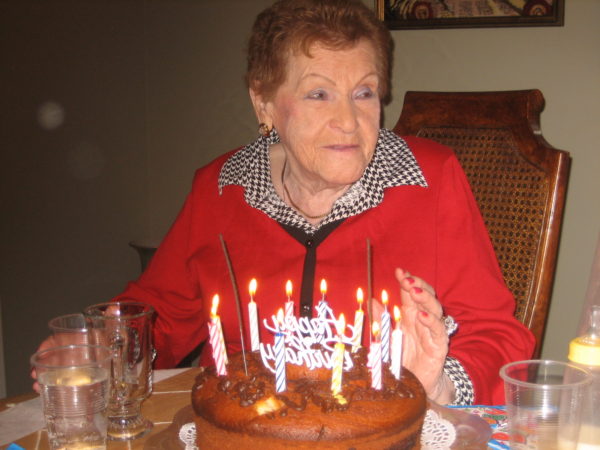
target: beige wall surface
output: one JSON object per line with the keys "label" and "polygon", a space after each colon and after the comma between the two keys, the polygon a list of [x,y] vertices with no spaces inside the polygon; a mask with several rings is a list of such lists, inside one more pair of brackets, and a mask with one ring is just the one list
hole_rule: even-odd
{"label": "beige wall surface", "polygon": [[[8,395],[23,392],[30,387],[28,357],[47,333],[46,322],[54,315],[75,311],[116,294],[140,271],[137,256],[127,245],[129,239],[161,238],[175,217],[190,186],[194,170],[225,151],[246,143],[256,135],[256,124],[242,79],[245,64],[243,50],[254,17],[271,0],[135,0],[124,2],[101,0],[62,0],[39,2],[32,0],[4,0],[0,2],[0,144],[0,296],[3,302],[3,325]],[[385,126],[394,126],[406,90],[496,90],[540,88],[546,97],[546,108],[542,116],[542,133],[553,146],[570,151],[573,161],[554,295],[543,356],[562,359],[576,327],[600,227],[600,154],[598,150],[600,103],[600,2],[593,0],[567,0],[564,27],[464,29],[450,30],[393,30],[396,45],[394,65],[394,101],[385,109]]]}
{"label": "beige wall surface", "polygon": [[146,125],[143,110],[144,90],[144,56],[143,9],[140,2],[16,1],[0,2],[0,289],[8,396],[30,390],[29,357],[48,333],[47,322],[53,316],[82,310],[83,306],[107,300],[139,271],[139,263],[126,243],[144,229],[147,220],[143,206],[147,181],[146,151],[144,146]]}
{"label": "beige wall surface", "polygon": [[596,0],[566,0],[565,25],[561,27],[430,30],[393,31],[396,44],[394,70],[395,98],[385,112],[385,125],[392,128],[401,110],[403,93],[408,90],[436,90],[441,91],[500,90],[539,88],[543,93],[547,103],[541,117],[541,133],[552,146],[571,152],[572,164],[555,283],[542,357],[566,360],[568,341],[574,337],[591,269],[595,246],[600,232],[600,153],[598,145],[600,138],[600,30],[600,2]]}

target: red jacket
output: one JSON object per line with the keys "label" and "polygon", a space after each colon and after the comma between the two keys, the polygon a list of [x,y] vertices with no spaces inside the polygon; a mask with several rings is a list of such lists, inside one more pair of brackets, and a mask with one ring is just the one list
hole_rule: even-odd
{"label": "red jacket", "polygon": [[[347,318],[353,318],[357,307],[356,288],[367,288],[366,239],[370,239],[372,251],[373,293],[377,298],[383,288],[389,292],[391,305],[399,303],[399,288],[394,276],[394,267],[401,267],[420,277],[434,287],[446,314],[453,316],[459,326],[457,333],[451,337],[449,354],[460,361],[473,382],[476,404],[504,404],[503,390],[498,371],[505,362],[530,358],[535,342],[530,332],[513,317],[515,302],[504,283],[488,235],[464,174],[451,150],[430,141],[405,137],[423,172],[429,187],[401,186],[386,189],[383,202],[376,207],[346,219],[318,246],[314,288],[315,303],[320,298],[319,283],[323,277],[328,283],[327,299],[336,316],[343,312]],[[130,283],[120,298],[133,298],[153,304],[158,314],[154,335],[157,352],[156,368],[173,367],[202,341],[206,339],[212,297],[217,292],[221,298],[219,309],[229,352],[238,351],[240,339],[232,286],[219,238],[220,233],[226,242],[236,276],[244,316],[247,321],[248,284],[252,277],[259,281],[256,296],[260,317],[272,316],[285,302],[285,283],[289,278],[298,290],[300,286],[306,248],[264,213],[249,206],[244,200],[242,186],[225,186],[220,196],[217,182],[220,170],[231,151],[196,172],[192,189],[183,208],[144,274],[135,282]],[[261,338],[271,340],[263,328]],[[245,341],[248,349],[250,340],[246,334]]]}

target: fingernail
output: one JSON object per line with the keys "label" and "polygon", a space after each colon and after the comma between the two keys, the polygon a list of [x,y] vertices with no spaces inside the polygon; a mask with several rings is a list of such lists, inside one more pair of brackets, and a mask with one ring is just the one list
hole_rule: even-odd
{"label": "fingernail", "polygon": [[410,284],[414,284],[415,281],[414,278],[410,277],[407,277],[406,279]]}
{"label": "fingernail", "polygon": [[419,287],[414,287],[413,290],[414,293],[419,294],[423,292],[423,289]]}
{"label": "fingernail", "polygon": [[422,317],[427,318],[429,317],[429,314],[425,311],[420,311],[420,315],[421,313]]}

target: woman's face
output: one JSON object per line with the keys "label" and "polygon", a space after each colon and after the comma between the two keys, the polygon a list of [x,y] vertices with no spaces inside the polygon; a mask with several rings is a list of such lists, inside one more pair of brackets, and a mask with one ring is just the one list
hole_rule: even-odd
{"label": "woman's face", "polygon": [[342,50],[329,50],[317,44],[310,49],[311,58],[302,53],[290,55],[287,66],[287,77],[272,99],[263,104],[265,113],[278,132],[290,167],[296,177],[318,189],[352,184],[360,178],[373,155],[378,135],[380,115],[380,101],[378,97],[379,82],[372,45],[363,39],[353,48]]}

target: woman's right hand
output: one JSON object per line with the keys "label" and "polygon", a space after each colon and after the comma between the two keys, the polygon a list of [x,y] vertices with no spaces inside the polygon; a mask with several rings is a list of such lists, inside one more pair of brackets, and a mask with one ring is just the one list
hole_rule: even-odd
{"label": "woman's right hand", "polygon": [[449,340],[442,317],[443,313],[442,307],[433,288],[423,280],[404,270],[397,268],[395,274],[401,289],[402,309],[402,329],[404,333],[402,364],[414,373],[423,385],[429,398],[441,404],[453,403],[454,398],[454,386],[443,370],[445,361],[448,351]]}

